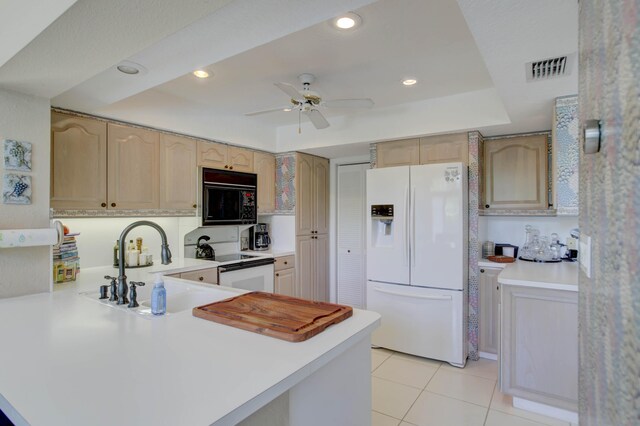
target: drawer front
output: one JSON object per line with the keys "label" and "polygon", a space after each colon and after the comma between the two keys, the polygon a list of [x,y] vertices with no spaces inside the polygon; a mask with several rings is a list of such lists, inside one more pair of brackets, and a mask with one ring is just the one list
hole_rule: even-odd
{"label": "drawer front", "polygon": [[285,256],[277,257],[273,260],[275,260],[274,265],[274,270],[277,271],[292,268],[295,266],[295,256],[293,255],[288,255],[290,256]]}
{"label": "drawer front", "polygon": [[199,282],[211,284],[218,284],[218,279],[217,268],[209,268],[211,269],[206,269],[181,273],[181,278],[184,279]]}

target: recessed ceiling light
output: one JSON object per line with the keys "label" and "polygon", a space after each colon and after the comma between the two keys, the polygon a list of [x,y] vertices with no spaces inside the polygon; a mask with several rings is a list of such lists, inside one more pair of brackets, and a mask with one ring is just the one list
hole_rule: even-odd
{"label": "recessed ceiling light", "polygon": [[116,66],[117,70],[125,74],[131,75],[142,74],[146,74],[147,72],[146,68],[139,64],[135,63],[131,61],[126,60],[122,61]]}
{"label": "recessed ceiling light", "polygon": [[209,73],[203,70],[197,70],[192,73],[197,77],[203,79],[209,77]]}
{"label": "recessed ceiling light", "polygon": [[292,109],[290,108],[284,108],[283,111],[288,112],[292,111]]}
{"label": "recessed ceiling light", "polygon": [[358,15],[352,12],[347,13],[338,17],[333,20],[333,25],[337,28],[342,30],[353,29],[361,25],[363,19]]}
{"label": "recessed ceiling light", "polygon": [[417,80],[415,79],[410,78],[402,80],[402,84],[406,86],[411,86],[416,84],[417,82]]}

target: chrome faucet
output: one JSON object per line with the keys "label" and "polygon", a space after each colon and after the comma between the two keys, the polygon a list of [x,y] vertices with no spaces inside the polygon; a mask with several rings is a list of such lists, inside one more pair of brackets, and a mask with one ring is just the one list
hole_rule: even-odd
{"label": "chrome faucet", "polygon": [[134,228],[144,225],[150,226],[155,229],[160,233],[162,241],[161,248],[161,262],[165,265],[171,263],[171,253],[169,249],[165,232],[161,227],[153,222],[144,220],[135,222],[127,226],[121,233],[119,241],[119,268],[117,294],[117,305],[125,304],[129,303],[127,296],[128,289],[125,272],[125,262],[124,258],[126,235]]}

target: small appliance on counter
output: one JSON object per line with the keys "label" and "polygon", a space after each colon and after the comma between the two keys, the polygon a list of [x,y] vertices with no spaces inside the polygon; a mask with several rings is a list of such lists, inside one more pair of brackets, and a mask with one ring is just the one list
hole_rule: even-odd
{"label": "small appliance on counter", "polygon": [[267,224],[263,223],[259,223],[254,226],[250,228],[250,249],[257,251],[268,250],[271,242],[267,229]]}
{"label": "small appliance on counter", "polygon": [[[202,235],[197,239],[195,255],[196,259],[208,259],[215,260],[215,252],[213,248],[206,242],[210,241],[212,239],[207,235]],[[201,243],[204,239],[205,243]]]}

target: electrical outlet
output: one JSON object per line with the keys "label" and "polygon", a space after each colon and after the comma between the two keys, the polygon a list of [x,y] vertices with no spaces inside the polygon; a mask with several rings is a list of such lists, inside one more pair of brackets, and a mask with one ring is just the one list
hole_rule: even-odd
{"label": "electrical outlet", "polygon": [[567,237],[566,243],[567,249],[573,250],[577,250],[578,248],[578,240],[572,237]]}

